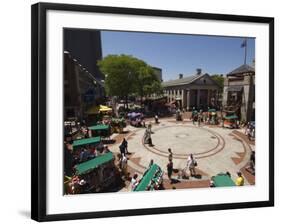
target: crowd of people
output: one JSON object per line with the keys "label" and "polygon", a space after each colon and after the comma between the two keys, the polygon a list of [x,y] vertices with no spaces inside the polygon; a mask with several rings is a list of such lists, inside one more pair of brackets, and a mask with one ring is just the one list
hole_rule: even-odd
{"label": "crowd of people", "polygon": [[110,152],[110,151],[107,145],[103,144],[101,141],[98,145],[86,145],[76,150],[73,150],[72,144],[70,147],[68,145],[68,150],[69,148],[71,149],[70,153],[72,154],[72,166],[75,167],[75,165],[85,162],[89,160],[97,157],[103,154]]}
{"label": "crowd of people", "polygon": [[191,119],[194,125],[196,124],[196,121],[199,127],[202,124],[200,123],[209,124],[218,124],[219,122],[218,118],[217,113],[216,111],[209,111],[209,107],[208,110],[205,112],[201,109],[198,111],[197,111],[194,106],[191,113],[190,121]]}
{"label": "crowd of people", "polygon": [[248,138],[250,140],[254,140],[255,138],[255,123],[253,122],[248,122],[246,126],[245,127],[245,134]]}

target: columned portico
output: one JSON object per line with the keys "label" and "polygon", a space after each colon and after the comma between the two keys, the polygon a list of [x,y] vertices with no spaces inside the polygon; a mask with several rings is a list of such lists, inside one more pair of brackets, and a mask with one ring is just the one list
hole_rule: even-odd
{"label": "columned portico", "polygon": [[205,110],[209,106],[211,105],[211,97],[215,97],[214,102],[216,102],[216,96],[214,96],[214,91],[219,89],[219,86],[211,78],[208,74],[199,74],[201,75],[196,75],[188,77],[184,77],[180,76],[180,79],[168,81],[163,83],[164,89],[167,89],[166,94],[167,98],[171,101],[177,101],[177,106],[180,108],[190,110],[194,107],[197,109],[201,109]]}

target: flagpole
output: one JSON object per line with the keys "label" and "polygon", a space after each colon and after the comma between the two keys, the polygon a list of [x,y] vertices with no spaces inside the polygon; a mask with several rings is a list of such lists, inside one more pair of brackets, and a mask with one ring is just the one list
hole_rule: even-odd
{"label": "flagpole", "polygon": [[247,51],[247,38],[245,38],[245,50],[244,63],[246,65]]}

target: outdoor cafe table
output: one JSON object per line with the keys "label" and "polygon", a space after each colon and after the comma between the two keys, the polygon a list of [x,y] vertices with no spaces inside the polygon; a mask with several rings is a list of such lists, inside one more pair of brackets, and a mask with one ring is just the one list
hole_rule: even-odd
{"label": "outdoor cafe table", "polygon": [[102,165],[114,159],[113,153],[112,152],[108,152],[95,158],[82,163],[77,165],[76,168],[76,175],[80,175],[88,173]]}
{"label": "outdoor cafe table", "polygon": [[73,149],[76,149],[85,145],[96,145],[100,143],[101,141],[101,137],[93,137],[91,138],[87,138],[76,140],[73,142]]}

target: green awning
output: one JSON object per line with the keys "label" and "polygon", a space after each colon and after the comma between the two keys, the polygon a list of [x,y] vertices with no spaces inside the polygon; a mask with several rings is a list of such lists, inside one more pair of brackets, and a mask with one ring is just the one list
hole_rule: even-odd
{"label": "green awning", "polygon": [[98,167],[103,164],[108,162],[114,159],[113,153],[112,152],[108,152],[108,153],[101,155],[95,158],[85,162],[77,165],[76,170],[76,175],[79,175],[87,173]]}
{"label": "green awning", "polygon": [[219,174],[213,177],[212,178],[212,179],[214,182],[215,187],[220,187],[235,186],[235,184],[233,180],[226,174]]}
{"label": "green awning", "polygon": [[92,144],[97,144],[101,142],[101,137],[94,137],[92,138],[87,138],[76,140],[73,142],[73,147],[74,149],[80,146]]}
{"label": "green awning", "polygon": [[140,182],[136,187],[134,190],[135,191],[145,191],[147,187],[150,183],[151,181],[155,176],[156,172],[160,169],[161,169],[157,164],[153,164],[146,172]]}
{"label": "green awning", "polygon": [[96,131],[102,131],[109,130],[109,125],[99,124],[101,125],[97,125],[89,127],[87,127],[91,130]]}
{"label": "green awning", "polygon": [[238,116],[236,115],[228,115],[230,116],[226,116],[223,118],[229,120],[238,119]]}
{"label": "green awning", "polygon": [[216,109],[209,109],[208,112],[216,112]]}

